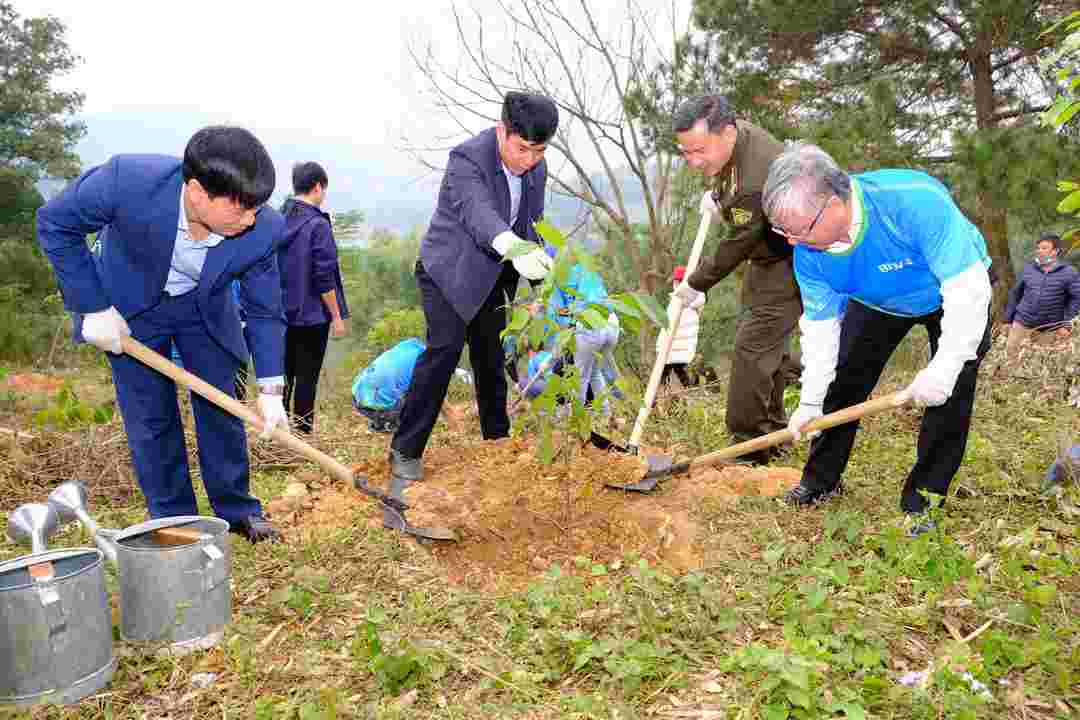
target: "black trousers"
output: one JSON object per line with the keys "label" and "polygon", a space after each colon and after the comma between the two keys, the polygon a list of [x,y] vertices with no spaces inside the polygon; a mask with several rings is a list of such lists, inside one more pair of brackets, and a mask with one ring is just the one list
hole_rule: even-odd
{"label": "black trousers", "polygon": [[318,325],[302,326],[288,326],[285,335],[285,388],[283,401],[286,410],[291,412],[295,417],[295,429],[301,433],[310,434],[313,429],[314,411],[317,385],[328,342],[330,323],[323,323]]}
{"label": "black trousers", "polygon": [[[936,354],[941,333],[942,311],[915,318],[890,315],[850,300],[842,324],[836,377],[830,385],[823,403],[823,412],[827,414],[865,401],[877,383],[889,358],[906,335],[915,325],[923,325],[927,330],[932,355]],[[925,408],[918,439],[916,464],[907,476],[901,496],[901,509],[907,513],[923,512],[929,503],[918,493],[922,490],[945,496],[964,455],[974,402],[978,368],[991,343],[989,318],[975,359],[965,363],[950,398],[941,406]],[[825,430],[812,442],[809,458],[802,475],[802,484],[816,490],[832,491],[839,486],[851,452],[859,422],[853,422]]]}
{"label": "black trousers", "polygon": [[400,424],[390,446],[408,458],[421,458],[436,423],[452,377],[466,343],[469,347],[482,435],[485,440],[509,436],[510,423],[507,411],[507,384],[501,335],[506,326],[506,292],[518,278],[509,263],[475,317],[467,324],[458,314],[418,260],[415,273],[421,294],[427,329],[427,347],[418,359],[401,414]]}

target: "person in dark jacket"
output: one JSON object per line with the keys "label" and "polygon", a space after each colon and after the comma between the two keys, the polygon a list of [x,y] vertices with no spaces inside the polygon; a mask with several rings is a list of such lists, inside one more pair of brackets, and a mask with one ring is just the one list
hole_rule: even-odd
{"label": "person in dark jacket", "polygon": [[[83,174],[37,212],[38,241],[54,268],[66,309],[76,314],[75,337],[105,351],[131,453],[133,467],[152,519],[199,514],[174,381],[124,352],[123,340],[130,336],[165,357],[175,343],[187,370],[231,396],[237,369],[252,354],[259,392],[256,398],[264,436],[288,422],[282,401],[282,319],[280,278],[274,250],[284,228],[280,214],[264,205],[275,187],[274,163],[256,136],[239,127],[211,126],[198,131],[188,142],[182,158],[144,154],[121,154]],[[264,514],[259,500],[251,494],[248,446],[243,421],[194,393],[192,399],[201,478],[215,514],[229,523],[231,530],[254,542],[280,540],[281,534]],[[247,312],[247,346],[231,286],[239,279],[241,300]],[[98,234],[101,254],[93,257],[85,239],[92,233]]]}
{"label": "person in dark jacket", "polygon": [[347,334],[346,320],[349,316],[338,259],[338,253],[329,216],[319,208],[325,200],[328,184],[328,174],[317,162],[296,164],[293,170],[293,186],[295,197],[286,206],[286,227],[284,240],[278,251],[286,323],[285,348],[285,407],[292,410],[297,431],[308,434],[313,431],[316,391],[329,337],[340,338]]}
{"label": "person in dark jacket", "polygon": [[1056,234],[1044,233],[1036,244],[1036,257],[1025,266],[1021,279],[1011,291],[1003,321],[1008,331],[1007,356],[1011,361],[1015,360],[1022,344],[1031,338],[1034,333],[1052,332],[1063,338],[1071,334],[1070,322],[1080,313],[1080,273],[1075,268],[1059,259],[1059,248],[1060,238]]}
{"label": "person in dark jacket", "polygon": [[392,475],[409,483],[423,479],[421,460],[464,346],[468,342],[483,438],[491,440],[508,436],[507,383],[501,335],[506,326],[506,306],[513,297],[521,275],[532,281],[542,281],[552,264],[533,225],[543,215],[547,170],[543,154],[558,125],[558,109],[550,97],[511,91],[504,98],[500,122],[451,149],[435,212],[422,243],[415,270],[427,326],[426,349],[418,360],[389,454]]}

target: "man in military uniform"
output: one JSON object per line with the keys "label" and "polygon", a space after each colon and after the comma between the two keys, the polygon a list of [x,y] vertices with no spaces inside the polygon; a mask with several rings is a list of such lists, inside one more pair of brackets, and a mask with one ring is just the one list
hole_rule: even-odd
{"label": "man in military uniform", "polygon": [[[792,249],[783,237],[775,232],[762,211],[761,195],[771,162],[783,151],[783,144],[759,126],[737,118],[724,96],[708,95],[686,100],[673,115],[673,130],[687,164],[709,177],[712,188],[703,194],[701,212],[718,215],[735,229],[732,237],[720,243],[711,262],[706,260],[673,291],[687,303],[694,297],[693,291],[705,292],[746,262],[740,303],[745,312],[737,328],[729,385],[726,423],[729,431],[739,442],[787,427],[783,401],[785,385],[792,372],[789,342],[803,309],[793,270]],[[746,458],[757,463],[767,463],[775,450],[758,452]]]}

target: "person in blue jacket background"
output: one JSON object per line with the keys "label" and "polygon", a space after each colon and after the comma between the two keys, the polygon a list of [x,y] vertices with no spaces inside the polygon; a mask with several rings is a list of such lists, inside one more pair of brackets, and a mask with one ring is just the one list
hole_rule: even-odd
{"label": "person in blue jacket background", "polygon": [[294,415],[296,431],[306,434],[313,433],[315,404],[318,381],[330,337],[341,338],[347,334],[348,307],[344,291],[337,250],[329,215],[320,209],[327,195],[328,175],[317,162],[298,163],[292,170],[292,181],[295,197],[289,200],[283,210],[286,222],[284,237],[278,251],[286,323],[285,348],[285,382],[284,405]]}
{"label": "person in blue jacket background", "polygon": [[[794,246],[794,266],[804,308],[800,323],[803,365],[801,400],[787,427],[798,441],[812,419],[867,400],[892,353],[914,325],[926,327],[933,359],[900,394],[899,400],[925,407],[917,447],[917,459],[904,484],[899,505],[911,517],[910,532],[917,535],[931,528],[924,491],[944,497],[964,455],[973,408],[978,367],[990,345],[991,262],[982,235],[955,204],[945,187],[933,177],[913,170],[881,170],[848,176],[823,149],[798,143],[773,160],[763,192],[763,208],[775,229]],[[810,505],[837,493],[853,446],[858,422],[827,429],[814,439],[800,484],[786,496],[792,505]]]}
{"label": "person in blue jacket background", "polygon": [[1035,255],[1031,262],[1025,264],[1020,278],[1009,294],[1009,300],[1002,320],[1008,332],[1006,346],[1007,358],[1015,362],[1021,345],[1037,333],[1054,333],[1062,339],[1070,336],[1072,319],[1080,315],[1080,271],[1060,259],[1060,237],[1052,233],[1044,233],[1037,242]]}

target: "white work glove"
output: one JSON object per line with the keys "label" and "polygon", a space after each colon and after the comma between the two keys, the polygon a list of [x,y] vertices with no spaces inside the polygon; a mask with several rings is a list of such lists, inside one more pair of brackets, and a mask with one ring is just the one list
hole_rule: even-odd
{"label": "white work glove", "polygon": [[259,413],[263,421],[263,429],[259,436],[263,439],[269,438],[273,430],[279,426],[288,431],[289,426],[287,414],[283,405],[283,399],[281,395],[260,393],[257,399],[257,405]]}
{"label": "white work glove", "polygon": [[130,328],[121,314],[111,305],[105,310],[84,315],[82,333],[85,341],[101,350],[119,354],[123,352],[121,345],[122,338],[131,336]]}
{"label": "white work glove", "polygon": [[[823,413],[821,405],[804,405],[800,404],[789,420],[788,429],[794,436],[794,441],[799,442],[802,438],[802,429],[806,424],[815,419],[822,416]],[[820,431],[813,431],[806,436],[808,440],[813,438],[820,434]]]}
{"label": "white work glove", "polygon": [[515,257],[511,262],[520,275],[529,280],[542,280],[550,270],[552,266],[552,260],[542,248],[537,248],[527,254]]}
{"label": "white work glove", "polygon": [[707,214],[712,215],[719,212],[719,208],[713,199],[713,195],[711,190],[704,192],[700,204],[700,213],[703,215]]}
{"label": "white work glove", "polygon": [[952,394],[953,385],[941,377],[941,373],[935,371],[934,367],[930,366],[919,372],[910,385],[901,392],[896,399],[895,404],[900,405],[910,402],[918,406],[939,406],[944,404]]}
{"label": "white work glove", "polygon": [[[529,243],[534,249],[529,253],[515,257],[511,261],[516,270],[524,277],[529,280],[542,280],[550,270],[553,264],[552,260],[542,247]],[[505,257],[510,250],[517,247],[526,242],[520,239],[512,231],[503,231],[492,240],[492,247],[501,255]]]}
{"label": "white work glove", "polygon": [[673,296],[677,297],[682,301],[684,308],[689,306],[701,293],[689,286],[686,280],[684,280],[673,290]]}

